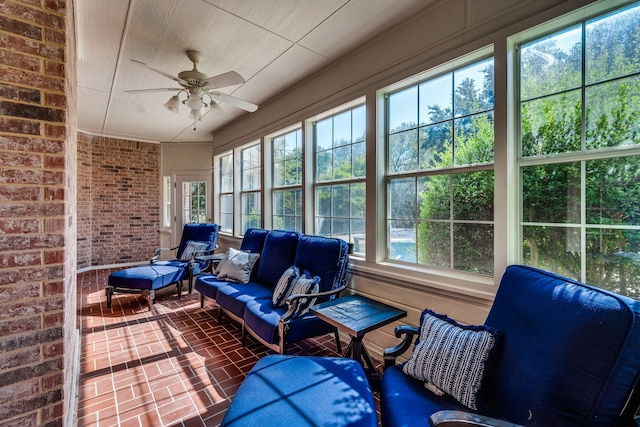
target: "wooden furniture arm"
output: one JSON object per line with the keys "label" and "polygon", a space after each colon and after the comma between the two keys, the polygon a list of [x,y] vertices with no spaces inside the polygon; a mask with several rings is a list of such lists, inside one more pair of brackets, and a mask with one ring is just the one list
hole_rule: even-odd
{"label": "wooden furniture arm", "polygon": [[159,259],[160,256],[163,251],[171,251],[176,250],[180,247],[178,246],[171,248],[159,248],[155,249],[155,252],[153,256],[150,261],[151,265],[152,264]]}
{"label": "wooden furniture arm", "polygon": [[384,369],[396,365],[396,358],[406,352],[412,345],[414,341],[414,337],[418,334],[418,326],[402,325],[395,328],[395,336],[399,338],[403,337],[402,341],[397,345],[393,347],[387,348],[384,351],[383,357],[384,361]]}
{"label": "wooden furniture arm", "polygon": [[430,425],[433,427],[466,427],[470,426],[491,427],[522,427],[522,426],[502,420],[464,411],[456,410],[442,410],[431,415],[430,420]]}
{"label": "wooden furniture arm", "polygon": [[335,289],[328,291],[310,294],[294,294],[287,298],[286,303],[289,307],[287,311],[281,318],[279,322],[288,322],[292,318],[296,311],[298,306],[299,301],[304,298],[312,298],[326,297],[334,295],[337,295],[348,287],[348,282]]}

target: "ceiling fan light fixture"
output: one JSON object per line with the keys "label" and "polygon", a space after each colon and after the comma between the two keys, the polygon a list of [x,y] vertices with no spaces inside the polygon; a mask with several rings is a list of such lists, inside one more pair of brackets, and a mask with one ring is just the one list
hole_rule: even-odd
{"label": "ceiling fan light fixture", "polygon": [[201,114],[201,110],[199,109],[192,109],[189,116],[191,120],[196,121],[200,121],[202,116]]}
{"label": "ceiling fan light fixture", "polygon": [[179,111],[180,100],[178,96],[179,95],[173,95],[164,105],[164,107],[168,110],[172,112],[177,114]]}
{"label": "ceiling fan light fixture", "polygon": [[193,110],[199,110],[205,106],[205,104],[202,100],[198,94],[194,93],[193,92],[185,102],[186,106]]}
{"label": "ceiling fan light fixture", "polygon": [[210,110],[213,114],[217,115],[221,115],[225,112],[223,110],[218,103],[212,100],[212,101],[210,104]]}

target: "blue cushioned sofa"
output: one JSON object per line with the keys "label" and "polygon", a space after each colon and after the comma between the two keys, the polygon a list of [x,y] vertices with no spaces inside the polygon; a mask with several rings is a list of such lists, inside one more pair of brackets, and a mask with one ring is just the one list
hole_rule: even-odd
{"label": "blue cushioned sofa", "polygon": [[483,380],[487,411],[472,413],[448,395],[438,396],[425,388],[423,382],[409,377],[396,362],[396,357],[413,347],[417,328],[402,325],[396,329],[396,336],[405,338],[399,345],[385,351],[385,368],[380,393],[382,425],[386,427],[438,425],[470,425],[483,422],[487,425],[513,425],[498,421],[530,426],[621,426],[634,425],[634,415],[640,405],[640,302],[543,271],[524,266],[509,266],[505,273],[485,324],[498,330],[503,334],[502,344],[495,353]]}
{"label": "blue cushioned sofa", "polygon": [[318,276],[320,291],[316,296],[319,303],[336,297],[347,286],[348,244],[340,239],[305,235],[294,232],[250,228],[245,232],[240,247],[241,251],[261,253],[252,271],[250,281],[245,284],[218,279],[215,274],[200,274],[195,283],[195,289],[201,293],[201,306],[204,307],[206,297],[215,300],[220,310],[242,324],[243,341],[247,332],[268,347],[282,354],[286,352],[286,344],[303,339],[333,332],[340,352],[340,343],[336,328],[324,322],[311,313],[300,316],[295,316],[297,305],[301,298],[292,297],[286,307],[275,307],[272,302],[273,291],[282,275],[289,267],[297,266],[300,271],[307,271],[313,276]]}

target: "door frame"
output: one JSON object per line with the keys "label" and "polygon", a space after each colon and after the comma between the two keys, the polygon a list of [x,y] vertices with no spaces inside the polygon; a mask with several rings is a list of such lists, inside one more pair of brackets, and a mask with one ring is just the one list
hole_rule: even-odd
{"label": "door frame", "polygon": [[[195,181],[206,181],[206,186],[205,197],[207,222],[212,222],[212,199],[211,197],[213,188],[212,187],[213,182],[211,170],[193,170],[191,171],[183,171],[173,173],[173,216],[172,226],[174,239],[173,245],[177,246],[181,240],[182,232],[184,227],[182,214],[183,210],[183,195],[182,191],[183,187],[183,183]],[[177,220],[180,216],[180,221]]]}

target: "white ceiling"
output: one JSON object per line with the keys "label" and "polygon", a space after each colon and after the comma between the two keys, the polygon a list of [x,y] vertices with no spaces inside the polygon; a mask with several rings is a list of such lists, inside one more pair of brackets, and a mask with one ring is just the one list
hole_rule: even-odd
{"label": "white ceiling", "polygon": [[162,107],[174,92],[125,94],[125,90],[178,87],[177,83],[130,60],[135,59],[171,75],[193,67],[185,53],[186,49],[196,49],[204,55],[197,69],[210,76],[236,70],[247,83],[224,88],[219,91],[261,105],[283,90],[378,34],[408,18],[427,5],[432,0],[76,0],[78,50],[78,117],[80,130],[91,134],[146,141],[175,142],[211,141],[211,132],[248,112],[223,103],[223,115],[206,114],[198,124],[196,131],[185,107],[176,115]]}

